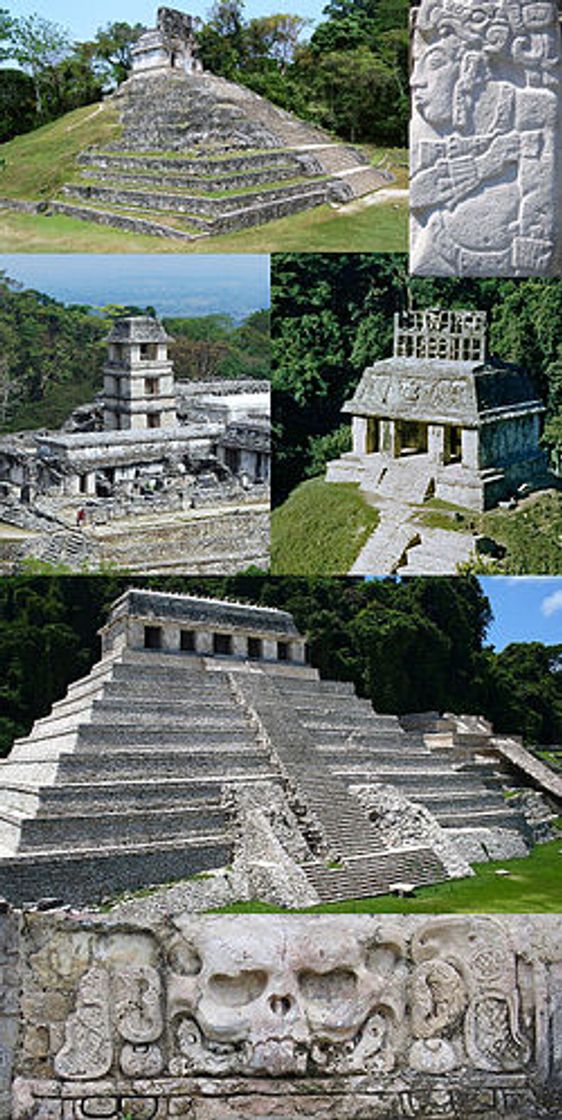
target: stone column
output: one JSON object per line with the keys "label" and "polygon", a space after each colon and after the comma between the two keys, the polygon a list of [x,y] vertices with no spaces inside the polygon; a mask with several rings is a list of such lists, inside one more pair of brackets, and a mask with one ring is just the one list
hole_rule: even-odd
{"label": "stone column", "polygon": [[471,429],[463,428],[461,435],[462,461],[462,465],[471,469],[477,470],[479,466],[479,433],[477,429]]}
{"label": "stone column", "polygon": [[294,640],[289,643],[289,660],[295,663],[302,664],[306,664],[306,645],[305,641],[301,639],[302,640]]}
{"label": "stone column", "polygon": [[247,641],[246,635],[232,634],[232,652],[235,657],[243,658],[247,658],[248,654]]}
{"label": "stone column", "polygon": [[353,415],[352,422],[352,439],[353,453],[362,458],[367,452],[367,418]]}
{"label": "stone column", "polygon": [[428,453],[430,458],[437,463],[443,464],[445,460],[445,430],[444,425],[428,424]]}
{"label": "stone column", "polygon": [[72,475],[67,476],[64,485],[64,491],[67,496],[76,496],[80,495],[80,477],[77,473]]}
{"label": "stone column", "polygon": [[380,445],[382,453],[392,458],[397,458],[400,454],[400,444],[396,421],[394,420],[385,419],[380,421],[381,426],[380,439]]}
{"label": "stone column", "polygon": [[213,653],[213,636],[211,632],[201,630],[196,632],[196,636],[195,640],[196,644],[196,649],[199,654],[204,655]]}
{"label": "stone column", "polygon": [[86,485],[85,492],[87,496],[96,496],[96,476],[95,471],[91,471],[86,473]]}
{"label": "stone column", "polygon": [[277,642],[266,638],[263,640],[262,651],[263,660],[277,660]]}
{"label": "stone column", "polygon": [[164,623],[162,629],[162,650],[173,652],[178,652],[180,648],[180,630],[179,625],[171,623]]}

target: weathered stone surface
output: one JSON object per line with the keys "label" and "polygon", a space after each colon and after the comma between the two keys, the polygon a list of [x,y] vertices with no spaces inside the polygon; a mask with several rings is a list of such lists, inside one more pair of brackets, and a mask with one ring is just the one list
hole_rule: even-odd
{"label": "weathered stone surface", "polygon": [[414,67],[411,80],[413,100],[411,135],[411,272],[424,275],[559,275],[561,259],[562,211],[560,153],[561,121],[561,47],[558,4],[554,1],[510,0],[477,5],[471,0],[422,0],[414,24]]}
{"label": "weathered stone surface", "polygon": [[[561,1076],[556,1032],[562,1010],[560,916],[501,917],[473,916],[360,916],[250,916],[198,918],[175,912],[157,921],[148,910],[133,923],[107,916],[38,914],[27,917],[20,951],[27,1027],[46,1032],[46,1053],[39,1055],[27,1047],[25,1034],[14,1054],[13,1110],[0,1115],[12,1120],[113,1118],[122,1113],[159,1120],[186,1115],[192,1120],[241,1120],[242,1116],[342,1120],[437,1120],[556,1119]],[[33,997],[63,990],[68,1000],[46,1025],[44,1004]],[[61,971],[61,962],[73,956],[78,937],[90,946],[78,970]],[[76,1032],[77,1019],[89,1008],[95,1034]],[[62,1075],[70,1046],[76,1056],[74,1066]]]}

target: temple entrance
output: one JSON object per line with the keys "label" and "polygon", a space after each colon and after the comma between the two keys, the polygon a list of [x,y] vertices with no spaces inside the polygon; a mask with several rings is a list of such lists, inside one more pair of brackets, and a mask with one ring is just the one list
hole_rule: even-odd
{"label": "temple entrance", "polygon": [[398,420],[395,422],[396,438],[396,453],[400,456],[410,456],[416,454],[428,453],[428,424],[420,421]]}
{"label": "temple entrance", "polygon": [[460,462],[462,458],[462,427],[455,425],[446,425],[444,429],[444,464]]}
{"label": "temple entrance", "polygon": [[367,418],[366,433],[366,454],[372,454],[378,452],[380,449],[380,427],[379,420],[375,418]]}

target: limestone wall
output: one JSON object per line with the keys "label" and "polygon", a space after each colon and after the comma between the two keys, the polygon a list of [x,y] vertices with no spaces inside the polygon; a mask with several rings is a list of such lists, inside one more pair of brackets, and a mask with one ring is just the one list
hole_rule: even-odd
{"label": "limestone wall", "polygon": [[141,919],[63,912],[23,913],[20,950],[22,982],[17,1048],[11,1022],[9,1035],[15,1074],[12,1113],[13,1120],[77,1120],[131,1117],[160,1120],[182,1116],[194,1120],[240,1120],[244,1117],[338,1120],[398,1120],[402,1118],[465,1120],[529,1120],[538,1115],[555,1120],[560,1078],[560,1052],[562,920],[559,916],[505,917],[465,916],[190,916],[184,913],[163,914],[147,899],[140,905]]}

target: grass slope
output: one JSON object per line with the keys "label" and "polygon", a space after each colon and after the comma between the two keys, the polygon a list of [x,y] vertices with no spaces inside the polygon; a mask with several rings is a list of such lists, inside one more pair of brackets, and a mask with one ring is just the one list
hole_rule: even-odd
{"label": "grass slope", "polygon": [[320,575],[337,575],[347,573],[361,549],[377,524],[379,516],[378,511],[367,504],[361,495],[357,483],[326,483],[323,479],[315,478],[298,486],[281,507],[273,511],[271,521],[271,570],[273,574]]}
{"label": "grass slope", "polygon": [[[476,864],[474,877],[418,889],[413,899],[402,899],[391,896],[380,896],[370,899],[360,899],[314,907],[301,912],[347,913],[352,912],[381,913],[559,913],[562,903],[561,879],[562,861],[562,837],[546,844],[537,845],[529,856],[523,859]],[[250,902],[237,904],[224,908],[223,912],[282,912],[282,908]],[[497,870],[509,870],[509,876],[497,876]]]}
{"label": "grass slope", "polygon": [[107,103],[101,103],[83,107],[26,134],[19,136],[0,146],[0,196],[32,200],[44,200],[54,197],[62,185],[74,176],[76,169],[75,161],[78,154],[90,145],[102,145],[119,138],[121,132],[117,110]]}

